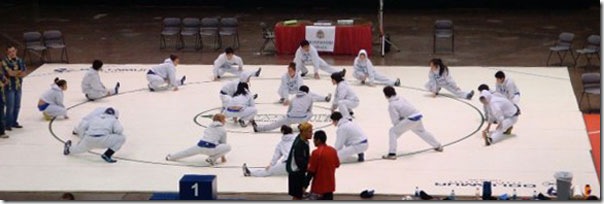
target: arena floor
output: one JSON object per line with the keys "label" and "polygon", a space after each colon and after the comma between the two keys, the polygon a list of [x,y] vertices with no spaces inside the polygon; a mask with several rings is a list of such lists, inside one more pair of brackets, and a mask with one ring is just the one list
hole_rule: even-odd
{"label": "arena floor", "polygon": [[[183,174],[216,174],[219,192],[282,193],[287,192],[287,177],[250,178],[242,175],[241,164],[246,163],[254,168],[267,166],[280,135],[276,132],[259,134],[253,132],[251,127],[242,128],[232,122],[227,123],[228,141],[233,149],[227,156],[228,162],[208,168],[204,156],[196,156],[176,162],[164,160],[165,155],[195,145],[209,120],[206,116],[215,113],[220,105],[218,91],[222,84],[235,77],[226,77],[220,82],[211,82],[211,67],[207,65],[178,65],[178,76],[187,75],[187,84],[178,91],[150,92],[146,89],[145,71],[153,64],[107,64],[101,76],[107,88],[120,81],[122,94],[92,102],[86,102],[79,85],[88,64],[45,64],[27,76],[24,87],[21,112],[19,122],[25,127],[8,132],[10,139],[0,142],[0,191],[7,192],[37,191],[120,192],[145,192],[178,191],[178,181]],[[429,146],[411,132],[406,133],[398,140],[400,157],[395,161],[379,159],[387,151],[389,120],[387,105],[380,86],[371,87],[361,86],[348,75],[347,79],[362,101],[355,111],[356,121],[368,134],[370,146],[364,163],[347,163],[338,168],[336,194],[357,194],[365,188],[374,188],[378,194],[412,194],[416,186],[434,195],[448,195],[454,188],[456,195],[472,197],[477,189],[472,185],[486,179],[494,182],[493,193],[497,195],[517,189],[519,196],[531,196],[534,190],[545,193],[550,184],[555,184],[554,172],[567,171],[574,173],[573,184],[580,186],[590,183],[594,194],[600,195],[600,187],[590,152],[590,146],[581,112],[578,108],[566,67],[451,67],[451,74],[463,90],[475,89],[481,83],[494,84],[494,72],[504,70],[509,77],[515,80],[522,93],[520,105],[522,112],[513,136],[499,143],[486,147],[479,133],[484,127],[481,105],[476,96],[471,101],[443,96],[433,98],[422,88],[427,79],[428,67],[377,66],[378,70],[387,75],[400,78],[403,84],[396,91],[416,106],[424,115],[424,124],[446,148],[442,153],[431,151]],[[104,150],[70,156],[62,156],[63,140],[79,140],[70,133],[81,117],[100,106],[112,106],[120,111],[120,120],[125,128],[126,145],[114,156],[120,161],[112,165],[105,162],[97,155]],[[246,69],[263,68],[262,76],[252,79],[251,89],[258,94],[259,123],[273,115],[284,114],[286,107],[277,104],[279,78],[287,68],[282,65],[246,65]],[[50,85],[55,77],[67,79],[69,88],[65,94],[65,105],[70,107],[68,120],[45,121],[36,106],[38,98]],[[328,144],[335,143],[335,130],[328,118],[330,103],[315,103],[313,124],[328,133]],[[305,82],[313,91],[323,94],[332,93],[336,89],[324,73],[320,80],[306,78]]]}

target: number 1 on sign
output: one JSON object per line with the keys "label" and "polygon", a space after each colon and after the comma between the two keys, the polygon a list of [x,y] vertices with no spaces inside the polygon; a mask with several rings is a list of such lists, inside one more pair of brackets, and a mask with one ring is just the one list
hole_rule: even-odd
{"label": "number 1 on sign", "polygon": [[198,183],[196,183],[190,188],[194,189],[194,196],[197,197],[198,197]]}

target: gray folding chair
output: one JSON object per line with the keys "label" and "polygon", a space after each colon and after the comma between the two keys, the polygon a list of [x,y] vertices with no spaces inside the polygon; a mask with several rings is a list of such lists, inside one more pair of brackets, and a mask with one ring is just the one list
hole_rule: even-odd
{"label": "gray folding chair", "polygon": [[162,24],[162,29],[160,35],[160,49],[162,49],[166,48],[166,38],[170,36],[174,36],[176,38],[175,41],[175,48],[177,49],[181,49],[180,45],[182,45],[182,41],[180,40],[181,24],[182,23],[180,18],[172,17],[167,17],[163,19]]}
{"label": "gray folding chair", "polygon": [[[219,27],[220,22],[218,18],[214,17],[205,17],[207,18],[202,18],[201,22],[200,35],[201,37],[212,38],[212,41],[214,49],[218,50],[221,46],[220,38],[218,33]],[[201,41],[201,47],[203,48],[204,47],[203,38]]]}
{"label": "gray folding chair", "polygon": [[[572,49],[572,43],[575,35],[572,33],[564,32],[559,35],[559,37],[558,41],[554,46],[549,48],[550,52],[548,58],[546,62],[546,66],[547,66],[551,65],[549,63],[552,53],[556,53],[560,61],[560,65],[562,65],[566,56],[567,51],[568,53],[569,51],[573,60],[575,58]],[[563,53],[562,55],[560,54]]]}
{"label": "gray folding chair", "polygon": [[199,32],[201,24],[201,22],[199,18],[194,18],[188,17],[183,19],[182,24],[183,25],[182,29],[180,33],[180,37],[182,46],[180,47],[184,48],[186,47],[185,38],[185,36],[192,37],[194,37],[194,46],[195,50],[199,50],[201,46],[201,37]]}
{"label": "gray folding chair", "polygon": [[584,96],[587,96],[588,108],[590,108],[586,111],[591,111],[591,104],[589,100],[589,94],[596,95],[599,97],[601,92],[601,78],[600,73],[583,73],[581,77],[583,88],[582,94],[579,103],[579,107],[582,103],[582,99],[583,101]]}
{"label": "gray folding chair", "polygon": [[222,18],[220,21],[220,26],[219,31],[221,46],[224,41],[222,40],[224,36],[229,36],[233,37],[233,42],[232,47],[236,49],[240,47],[239,46],[238,23],[237,18],[233,17],[230,17],[226,18]]}
{"label": "gray folding chair", "polygon": [[30,52],[34,52],[36,54],[40,56],[40,62],[43,62],[42,63],[46,61],[47,53],[47,49],[43,42],[42,38],[42,34],[39,32],[35,31],[33,32],[25,32],[23,35],[25,47],[23,56],[25,61],[29,56],[30,60],[30,64],[32,63],[31,54]]}
{"label": "gray folding chair", "polygon": [[587,39],[586,44],[583,49],[576,50],[577,54],[576,58],[574,60],[575,67],[577,64],[577,60],[581,57],[579,56],[583,56],[586,58],[587,62],[586,68],[592,65],[591,62],[591,56],[595,55],[598,59],[600,62],[600,55],[599,50],[600,52],[601,37],[598,35],[590,35]]}
{"label": "gray folding chair", "polygon": [[50,30],[48,31],[44,31],[43,33],[44,43],[48,51],[47,56],[48,54],[49,61],[53,61],[51,59],[51,55],[50,50],[53,49],[61,49],[61,56],[60,61],[62,62],[69,63],[69,61],[67,51],[67,47],[66,45],[62,34],[61,31],[55,30]]}
{"label": "gray folding chair", "polygon": [[440,38],[450,38],[451,41],[450,46],[451,44],[451,49],[450,49],[454,54],[454,28],[453,24],[451,20],[436,20],[434,25],[433,46],[433,53],[436,53],[437,45],[436,41]]}
{"label": "gray folding chair", "polygon": [[262,46],[259,51],[260,55],[263,55],[265,51],[266,46],[271,42],[272,42],[274,48],[275,44],[274,40],[275,36],[274,31],[271,30],[265,22],[261,22],[260,25],[262,29],[262,37],[264,40],[264,42]]}

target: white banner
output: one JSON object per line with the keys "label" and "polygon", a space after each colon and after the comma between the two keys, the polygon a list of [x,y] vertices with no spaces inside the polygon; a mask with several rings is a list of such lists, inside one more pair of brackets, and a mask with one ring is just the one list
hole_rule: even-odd
{"label": "white banner", "polygon": [[306,26],[306,38],[310,43],[312,45],[319,51],[326,52],[333,52],[335,43],[335,26]]}

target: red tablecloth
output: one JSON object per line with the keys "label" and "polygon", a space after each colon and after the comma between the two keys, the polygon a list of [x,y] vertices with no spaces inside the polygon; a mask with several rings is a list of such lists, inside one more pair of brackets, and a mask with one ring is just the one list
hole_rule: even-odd
{"label": "red tablecloth", "polygon": [[[360,49],[365,49],[370,56],[372,52],[372,40],[371,23],[362,23],[364,24],[346,25],[336,25],[335,42],[333,54],[340,54],[357,55]],[[295,54],[300,42],[305,38],[306,25],[310,25],[311,23],[307,21],[303,21],[293,25],[285,25],[281,22],[277,23],[274,28],[275,34],[275,45],[278,54]]]}

